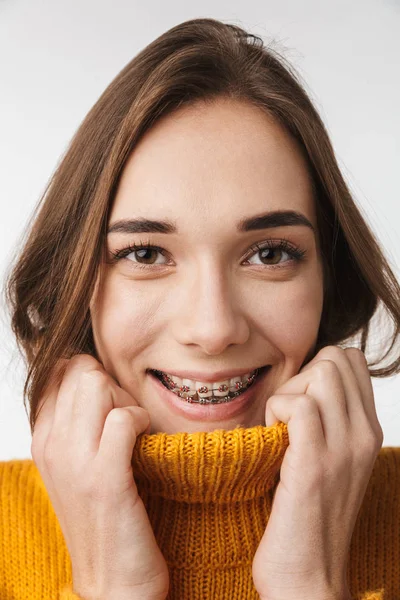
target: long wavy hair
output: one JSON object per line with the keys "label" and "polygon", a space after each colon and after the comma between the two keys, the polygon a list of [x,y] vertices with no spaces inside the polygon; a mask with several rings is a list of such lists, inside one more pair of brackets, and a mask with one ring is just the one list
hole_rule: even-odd
{"label": "long wavy hair", "polygon": [[158,119],[186,105],[200,100],[211,103],[222,97],[250,103],[262,109],[296,139],[305,156],[314,187],[324,273],[324,302],[315,352],[327,345],[339,345],[359,334],[359,348],[365,353],[371,319],[381,304],[393,323],[393,331],[385,338],[379,359],[368,364],[371,377],[384,377],[400,372],[399,351],[388,366],[373,370],[369,367],[388,357],[399,335],[400,323],[400,288],[377,240],[355,204],[338,166],[328,134],[298,74],[283,56],[260,38],[235,25],[208,18],[200,18],[181,23],[155,39],[127,64],[106,89],[82,122],[59,163],[36,207],[21,251],[12,259],[3,292],[17,344],[26,364],[27,372],[23,393],[25,410],[30,407],[29,421],[33,432],[39,402],[58,358],[69,358],[75,354],[86,353],[96,356],[89,307],[100,265],[105,258],[105,245],[108,217],[124,165],[140,139]]}

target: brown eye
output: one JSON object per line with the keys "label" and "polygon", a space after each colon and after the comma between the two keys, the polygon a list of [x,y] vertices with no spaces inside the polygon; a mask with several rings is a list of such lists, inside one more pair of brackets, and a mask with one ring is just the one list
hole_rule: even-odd
{"label": "brown eye", "polygon": [[282,255],[283,251],[281,249],[275,248],[265,248],[259,252],[260,255],[263,261],[264,260],[272,261],[271,265],[272,264],[278,264]]}
{"label": "brown eye", "polygon": [[140,261],[144,261],[146,265],[147,264],[154,264],[155,261],[157,257],[156,256],[158,252],[155,248],[149,247],[144,248],[133,250],[135,251],[130,254],[135,254]]}
{"label": "brown eye", "polygon": [[165,258],[166,251],[162,248],[148,244],[142,244],[136,245],[134,244],[112,253],[114,257],[114,262],[123,259],[129,260],[135,266],[135,260],[127,257],[135,254],[138,268],[155,265],[163,265],[167,263],[163,262],[156,263],[158,253]]}
{"label": "brown eye", "polygon": [[[250,256],[250,260],[254,256],[259,257],[262,262],[260,263],[249,263],[256,265],[273,266],[277,266],[289,264],[289,266],[300,262],[305,254],[305,250],[301,250],[301,249],[291,245],[285,239],[278,242],[273,242],[270,240],[264,245],[255,244],[252,248],[254,254]],[[282,260],[282,255],[285,255],[289,258]],[[251,262],[248,258],[245,262]]]}

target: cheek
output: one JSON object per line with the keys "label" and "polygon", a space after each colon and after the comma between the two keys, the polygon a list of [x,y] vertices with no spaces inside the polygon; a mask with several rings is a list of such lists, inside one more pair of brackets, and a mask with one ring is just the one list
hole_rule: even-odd
{"label": "cheek", "polygon": [[258,306],[258,325],[265,334],[265,338],[286,356],[301,356],[308,352],[310,348],[316,342],[323,306],[323,293],[321,281],[314,277],[314,282],[308,279],[297,278],[291,282],[286,282],[281,286],[274,284],[266,294],[268,300]]}
{"label": "cheek", "polygon": [[96,302],[91,309],[92,324],[95,341],[100,354],[104,353],[116,355],[116,354],[130,356],[139,354],[142,347],[149,343],[160,303],[158,296],[150,294],[139,285],[135,286],[132,282],[127,282],[120,278],[110,278],[103,286],[101,292],[96,298]]}

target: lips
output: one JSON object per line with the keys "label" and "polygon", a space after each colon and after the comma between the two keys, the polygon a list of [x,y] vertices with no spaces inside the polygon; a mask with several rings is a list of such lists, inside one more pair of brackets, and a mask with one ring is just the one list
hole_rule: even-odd
{"label": "lips", "polygon": [[149,370],[150,381],[154,391],[165,405],[175,414],[191,421],[198,422],[222,422],[228,419],[236,418],[241,414],[246,413],[257,400],[262,400],[261,395],[265,379],[270,371],[271,365],[260,368],[259,373],[252,384],[244,391],[231,399],[218,398],[216,402],[203,402],[193,401],[189,398],[180,397],[175,393],[165,387],[157,377]]}

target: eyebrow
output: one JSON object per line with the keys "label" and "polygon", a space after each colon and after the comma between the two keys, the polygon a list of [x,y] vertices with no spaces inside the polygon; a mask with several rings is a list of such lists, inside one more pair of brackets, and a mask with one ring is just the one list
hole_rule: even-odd
{"label": "eyebrow", "polygon": [[[236,226],[238,232],[246,232],[264,229],[275,228],[285,226],[305,226],[315,232],[314,227],[304,214],[294,211],[273,211],[240,220]],[[113,233],[123,233],[127,234],[140,233],[158,233],[171,234],[178,233],[178,229],[173,221],[167,220],[160,221],[141,218],[135,219],[126,219],[118,220],[109,226],[107,231],[107,235]]]}

